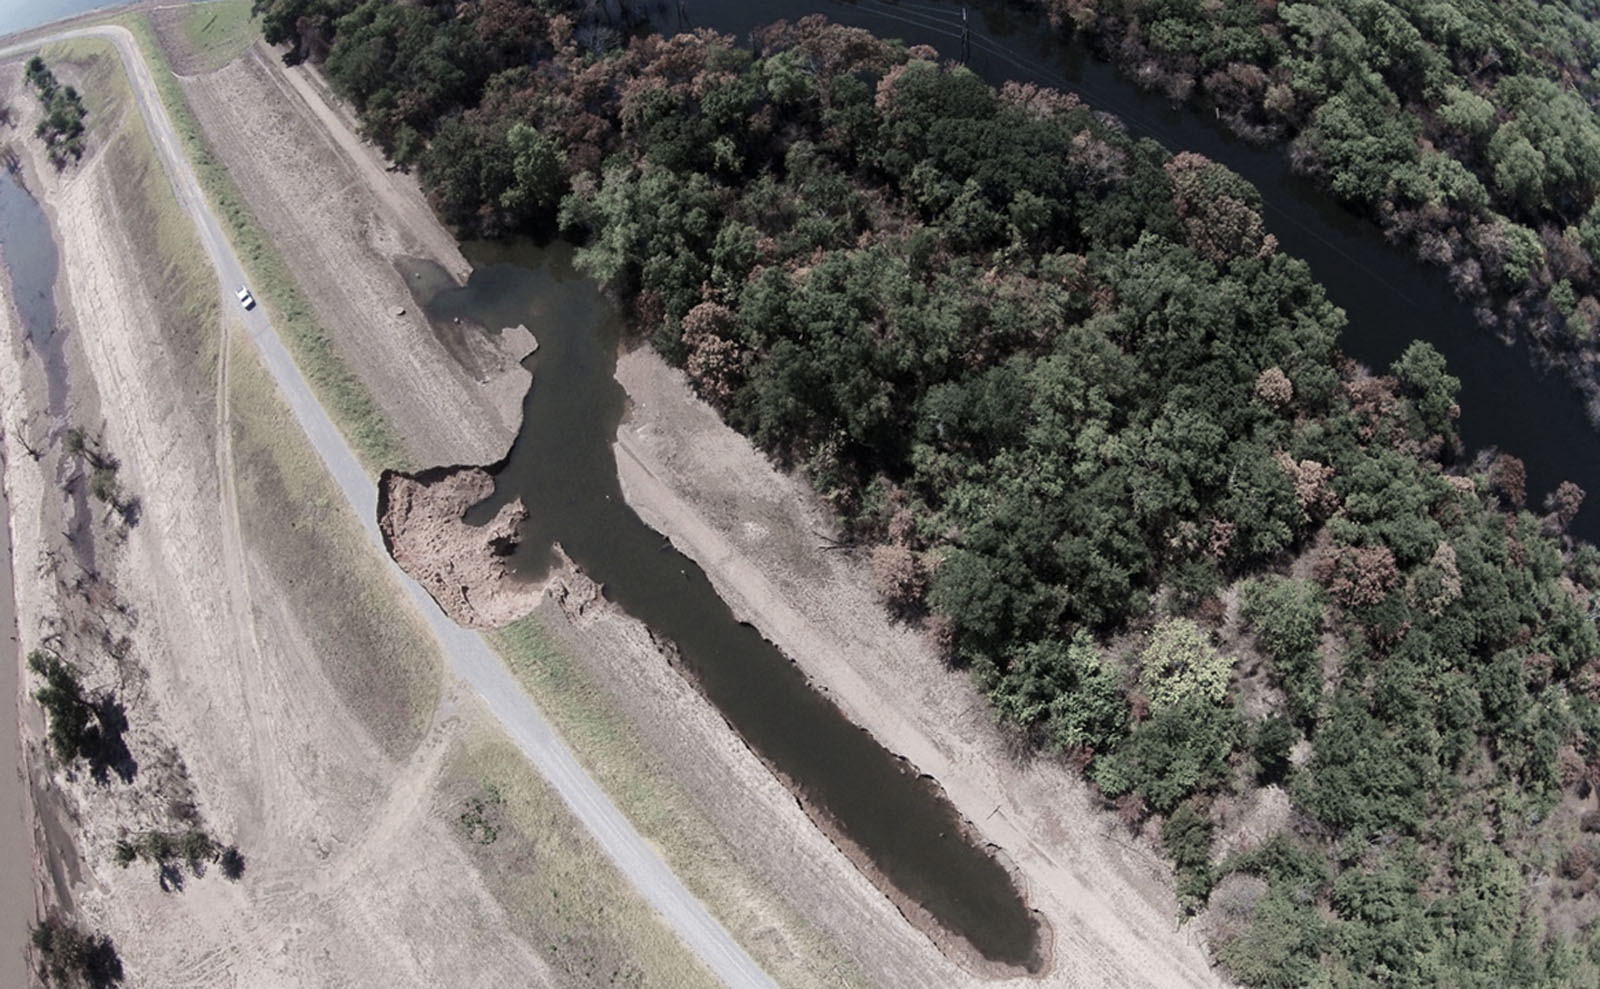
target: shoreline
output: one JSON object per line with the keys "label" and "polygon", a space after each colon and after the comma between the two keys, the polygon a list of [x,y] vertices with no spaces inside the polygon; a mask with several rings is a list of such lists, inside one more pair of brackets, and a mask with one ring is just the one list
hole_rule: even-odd
{"label": "shoreline", "polygon": [[[27,978],[25,959],[28,923],[38,919],[34,901],[34,876],[43,863],[31,835],[30,820],[37,797],[25,783],[27,776],[21,740],[21,724],[25,677],[17,623],[11,543],[11,511],[5,483],[0,483],[0,596],[0,632],[6,636],[0,643],[0,690],[11,698],[10,715],[0,733],[0,768],[10,766],[11,774],[0,778],[0,847],[7,850],[4,886],[0,890],[0,972],[9,969],[20,982]],[[0,474],[8,473],[11,448],[0,438]],[[9,273],[0,259],[0,276],[9,281]],[[30,895],[21,896],[24,882]],[[28,866],[26,872],[19,868],[25,860]]]}
{"label": "shoreline", "polygon": [[[1020,758],[1008,751],[990,709],[965,676],[937,660],[921,633],[891,621],[878,600],[865,564],[818,550],[818,534],[832,530],[832,519],[802,479],[778,471],[750,442],[727,426],[647,344],[620,357],[615,374],[630,403],[613,445],[624,496],[644,522],[703,568],[738,620],[748,623],[800,669],[813,688],[836,704],[844,716],[939,787],[971,832],[968,838],[1003,862],[1040,922],[1041,953],[1048,967],[1035,980],[1119,985],[1130,970],[1145,973],[1150,984],[1210,986],[1222,983],[1203,946],[1171,923],[1178,913],[1169,866],[1150,848],[1118,841],[1081,777],[1042,753]],[[1069,974],[1061,962],[1076,959]]]}

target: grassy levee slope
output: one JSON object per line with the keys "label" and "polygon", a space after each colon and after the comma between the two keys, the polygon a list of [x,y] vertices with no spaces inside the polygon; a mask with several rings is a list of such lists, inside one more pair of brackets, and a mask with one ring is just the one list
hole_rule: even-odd
{"label": "grassy levee slope", "polygon": [[135,12],[114,19],[132,31],[144,52],[167,112],[202,187],[251,280],[251,286],[259,302],[264,305],[298,365],[364,465],[374,474],[387,467],[415,468],[402,439],[385,418],[368,388],[343,358],[265,231],[258,224],[221,160],[213,154],[146,16]]}
{"label": "grassy levee slope", "polygon": [[489,889],[515,919],[515,926],[558,972],[579,985],[652,985],[692,988],[719,984],[618,872],[552,789],[485,715],[451,744],[435,795],[436,812],[454,823]]}
{"label": "grassy levee slope", "polygon": [[291,610],[311,629],[311,644],[340,697],[391,755],[401,759],[428,730],[441,695],[443,664],[429,632],[400,593],[390,573],[303,434],[282,426],[293,419],[255,350],[242,334],[234,334],[229,356],[228,395],[234,472],[241,527],[250,549],[268,565]]}
{"label": "grassy levee slope", "polygon": [[202,0],[191,5],[183,14],[182,25],[184,36],[194,55],[208,68],[219,68],[245,52],[260,33],[252,20],[250,0]]}
{"label": "grassy levee slope", "polygon": [[677,779],[667,760],[644,743],[628,717],[567,644],[552,633],[536,613],[487,636],[523,686],[574,751],[587,772],[594,777],[644,836],[653,843],[671,868],[781,986],[867,984],[844,954],[742,861]]}
{"label": "grassy levee slope", "polygon": [[111,43],[87,39],[47,47],[42,53],[47,62],[76,76],[86,109],[91,153],[102,143],[119,222],[128,230],[138,230],[150,248],[133,255],[145,285],[164,317],[159,330],[168,347],[169,356],[185,384],[195,384],[196,414],[207,414],[215,392],[207,384],[213,380],[218,355],[217,324],[220,308],[214,273],[190,221],[173,196],[151,140],[132,101],[132,91]]}

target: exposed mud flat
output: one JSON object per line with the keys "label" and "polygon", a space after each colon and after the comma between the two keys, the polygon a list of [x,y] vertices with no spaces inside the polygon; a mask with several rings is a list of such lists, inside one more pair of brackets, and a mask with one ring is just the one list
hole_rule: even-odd
{"label": "exposed mud flat", "polygon": [[445,613],[464,627],[496,629],[530,613],[544,592],[544,585],[518,580],[511,572],[508,559],[518,543],[527,513],[520,500],[505,504],[485,526],[471,526],[462,519],[468,508],[489,496],[495,485],[490,471],[477,467],[442,467],[411,474],[385,470],[379,485],[379,526],[390,553],[401,567],[426,588]]}

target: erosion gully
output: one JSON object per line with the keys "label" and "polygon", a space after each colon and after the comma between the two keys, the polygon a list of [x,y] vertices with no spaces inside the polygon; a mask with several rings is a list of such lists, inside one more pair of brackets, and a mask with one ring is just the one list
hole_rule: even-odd
{"label": "erosion gully", "polygon": [[[1038,967],[1038,925],[1004,870],[989,853],[964,839],[955,812],[935,787],[853,725],[756,631],[736,621],[699,568],[638,519],[622,499],[611,448],[625,402],[612,370],[624,328],[616,307],[593,284],[574,272],[565,246],[469,245],[476,269],[466,288],[453,288],[436,272],[422,297],[436,321],[459,316],[491,327],[525,323],[536,328],[542,347],[528,362],[536,380],[525,403],[525,427],[497,476],[495,496],[469,513],[469,521],[484,522],[510,498],[522,497],[530,516],[514,566],[530,578],[549,568],[551,543],[557,540],[620,606],[674,642],[706,695],[759,754],[784,774],[898,889],[990,960]],[[1462,436],[1469,448],[1497,447],[1524,458],[1535,497],[1569,478],[1590,491],[1600,490],[1600,444],[1574,391],[1532,369],[1523,348],[1509,348],[1478,328],[1468,308],[1452,296],[1442,271],[1421,265],[1290,170],[1285,154],[1230,139],[1214,121],[1145,92],[1047,27],[1040,16],[1000,3],[966,5],[968,65],[995,84],[1012,78],[1059,86],[1120,117],[1135,134],[1227,164],[1262,189],[1268,223],[1284,250],[1304,259],[1351,322],[1341,341],[1347,353],[1373,368],[1386,368],[1414,338],[1433,342],[1461,380]],[[762,23],[816,13],[961,57],[963,6],[930,0],[915,3],[691,0],[685,6],[658,8],[659,30],[710,27],[742,38]],[[1573,531],[1588,539],[1600,530],[1600,509],[1581,513]]]}

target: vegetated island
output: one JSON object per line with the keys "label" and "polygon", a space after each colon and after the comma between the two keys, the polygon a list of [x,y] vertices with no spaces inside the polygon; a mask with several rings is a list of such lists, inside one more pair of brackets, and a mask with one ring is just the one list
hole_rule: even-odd
{"label": "vegetated island", "polygon": [[754,53],[712,33],[628,40],[571,12],[494,2],[397,5],[349,0],[258,0],[268,38],[318,62],[397,161],[418,168],[444,216],[472,234],[561,231],[585,244],[579,262],[631,304],[636,324],[730,422],[809,477],[871,554],[888,603],[934,638],[1022,734],[1078,764],[1126,823],[1163,841],[1219,961],[1248,985],[1283,986],[1377,980],[1459,984],[1576,985],[1597,980],[1594,780],[1600,758],[1600,641],[1593,619],[1600,553],[1564,534],[1584,494],[1568,483],[1530,511],[1521,463],[1506,455],[1456,471],[1456,383],[1435,350],[1417,343],[1381,377],[1365,374],[1336,349],[1343,316],[1264,229],[1255,189],[1196,154],[1171,155],[1063,93],[1014,83],[998,91],[934,55],[811,18],[758,32]]}
{"label": "vegetated island", "polygon": [[1034,0],[1054,25],[1078,32],[1100,53],[1148,88],[1213,107],[1232,132],[1258,142],[1288,142],[1291,164],[1429,263],[1445,268],[1455,292],[1473,305],[1478,321],[1506,338],[1527,337],[1538,360],[1561,367],[1586,396],[1591,418],[1600,421],[1600,276],[1600,27],[1592,1],[1366,0],[1350,3],[1258,3],[1253,0]]}

